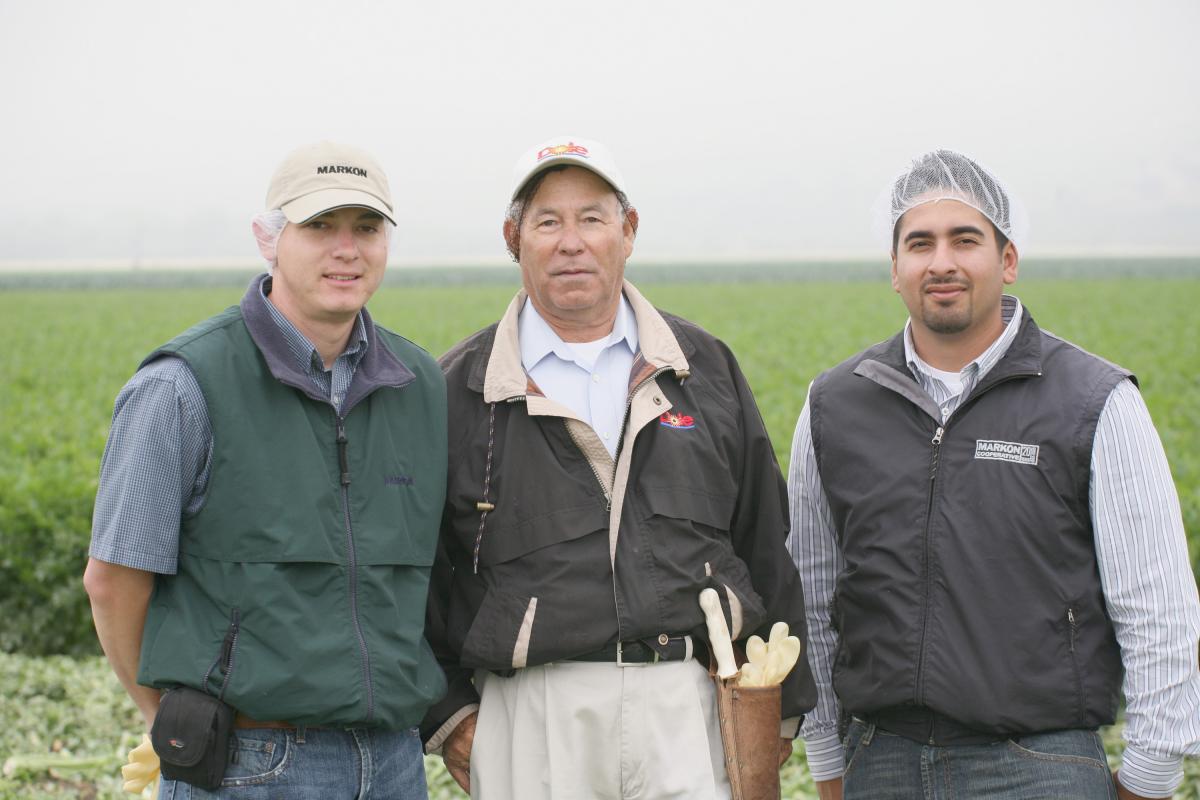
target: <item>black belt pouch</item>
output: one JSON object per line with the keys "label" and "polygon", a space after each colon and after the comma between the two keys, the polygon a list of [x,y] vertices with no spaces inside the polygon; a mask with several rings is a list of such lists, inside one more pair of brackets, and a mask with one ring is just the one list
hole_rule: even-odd
{"label": "black belt pouch", "polygon": [[209,791],[219,788],[224,777],[228,758],[228,748],[235,715],[233,708],[216,697],[187,687],[178,687],[167,691],[162,697],[151,731],[152,745],[160,760],[160,770],[164,778],[181,781]]}

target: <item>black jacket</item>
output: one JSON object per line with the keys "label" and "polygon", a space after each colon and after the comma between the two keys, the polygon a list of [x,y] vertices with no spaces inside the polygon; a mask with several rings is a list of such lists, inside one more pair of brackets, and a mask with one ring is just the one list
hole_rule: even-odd
{"label": "black jacket", "polygon": [[[429,712],[421,731],[427,743],[461,709],[479,700],[470,681],[473,668],[504,670],[541,664],[593,651],[616,641],[644,640],[652,646],[661,634],[708,638],[697,596],[704,587],[718,588],[735,640],[757,633],[766,638],[773,623],[782,620],[805,642],[804,608],[799,577],[785,547],[788,527],[786,488],[756,404],[732,354],[723,344],[692,323],[657,312],[627,283],[625,291],[637,318],[640,350],[632,370],[624,439],[614,462],[590,428],[544,397],[521,368],[515,321],[525,294],[519,294],[502,321],[466,339],[442,358],[449,394],[450,460],[446,509],[431,591],[427,635],[449,679],[449,695]],[[784,684],[783,717],[799,717],[815,704],[815,687],[804,657]],[[480,501],[494,504],[481,529]]]}

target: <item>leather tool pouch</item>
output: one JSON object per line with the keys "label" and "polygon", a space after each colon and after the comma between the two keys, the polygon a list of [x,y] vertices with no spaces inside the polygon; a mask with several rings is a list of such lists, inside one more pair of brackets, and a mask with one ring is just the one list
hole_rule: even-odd
{"label": "leather tool pouch", "polygon": [[781,685],[762,687],[739,687],[716,678],[719,721],[733,800],[780,800],[781,794],[779,766],[781,711]]}
{"label": "leather tool pouch", "polygon": [[[781,686],[751,687],[736,686],[735,679],[724,681],[716,674],[715,659],[710,656],[709,673],[715,684],[719,724],[733,800],[780,800],[781,794],[779,767],[781,716]],[[735,644],[735,654],[739,665],[746,660]]]}
{"label": "leather tool pouch", "polygon": [[229,742],[235,715],[233,708],[216,697],[188,687],[179,687],[168,691],[162,696],[151,732],[152,745],[160,760],[161,773],[164,778],[185,782],[210,791],[219,788],[224,777],[227,763]]}

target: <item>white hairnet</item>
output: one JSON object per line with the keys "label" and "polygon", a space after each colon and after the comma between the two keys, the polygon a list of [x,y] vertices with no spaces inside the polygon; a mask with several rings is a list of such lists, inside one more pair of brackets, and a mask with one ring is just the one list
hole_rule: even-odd
{"label": "white hairnet", "polygon": [[992,173],[976,161],[960,153],[945,148],[921,154],[904,170],[896,176],[877,202],[874,214],[876,235],[886,241],[886,247],[891,251],[895,227],[899,220],[909,209],[922,204],[947,199],[963,202],[979,211],[1022,252],[1028,240],[1028,217],[1022,204]]}
{"label": "white hairnet", "polygon": [[[252,220],[252,228],[260,253],[267,262],[267,272],[272,274],[277,262],[277,243],[284,229],[289,223],[285,213],[279,209],[259,212]],[[395,226],[384,217],[382,223],[388,245],[389,251],[393,233]]]}

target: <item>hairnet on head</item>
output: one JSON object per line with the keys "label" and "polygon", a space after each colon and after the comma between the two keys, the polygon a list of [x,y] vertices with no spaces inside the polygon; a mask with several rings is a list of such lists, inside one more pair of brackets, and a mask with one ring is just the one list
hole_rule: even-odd
{"label": "hairnet on head", "polygon": [[277,261],[276,249],[279,238],[284,228],[288,224],[288,220],[284,212],[280,209],[259,212],[252,220],[252,229],[259,248],[260,253],[267,262],[268,273],[272,273]]}
{"label": "hairnet on head", "polygon": [[881,239],[886,239],[886,247],[891,251],[895,227],[906,212],[915,206],[942,200],[956,200],[976,209],[995,225],[998,230],[1014,244],[1019,253],[1028,242],[1028,217],[1022,204],[992,173],[976,161],[960,153],[943,148],[917,156],[909,166],[895,177],[876,205],[874,228]]}

